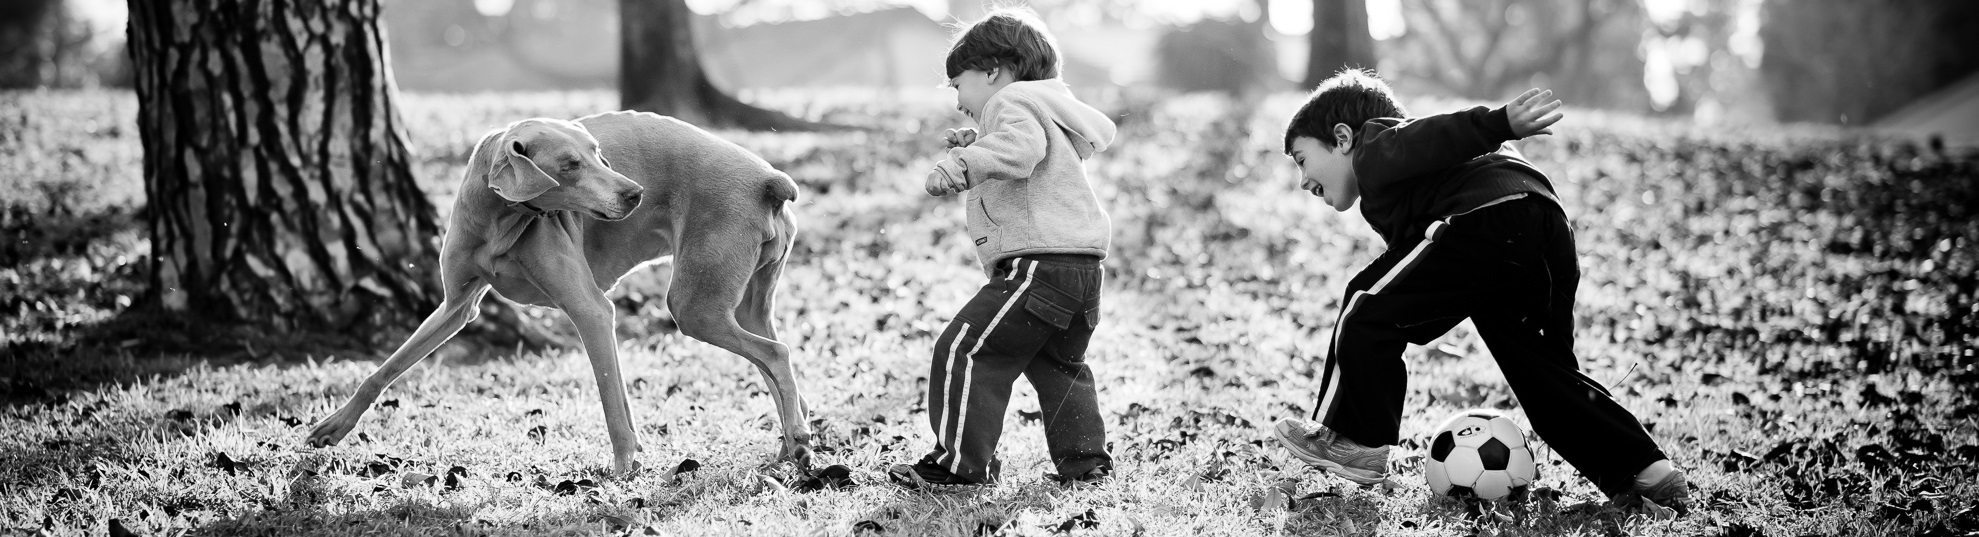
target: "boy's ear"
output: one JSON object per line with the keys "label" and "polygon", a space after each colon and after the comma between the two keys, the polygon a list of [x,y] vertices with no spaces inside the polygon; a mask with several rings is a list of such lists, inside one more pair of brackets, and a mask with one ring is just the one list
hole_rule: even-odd
{"label": "boy's ear", "polygon": [[1345,151],[1352,151],[1355,137],[1353,130],[1349,126],[1344,123],[1336,123],[1332,129],[1334,138],[1334,145]]}

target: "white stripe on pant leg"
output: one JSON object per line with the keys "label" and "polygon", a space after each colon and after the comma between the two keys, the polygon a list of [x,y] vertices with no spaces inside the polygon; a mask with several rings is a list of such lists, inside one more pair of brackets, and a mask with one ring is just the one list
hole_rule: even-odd
{"label": "white stripe on pant leg", "polygon": [[[980,334],[975,345],[963,358],[962,395],[961,402],[957,405],[962,408],[956,423],[956,432],[952,439],[952,448],[949,452],[950,459],[949,468],[952,473],[959,473],[959,454],[960,442],[964,435],[968,411],[968,396],[972,383],[973,357],[981,348],[1005,315],[1021,297],[1033,280],[1037,262],[1033,261],[1025,271],[1025,279]],[[1013,274],[1018,267],[1013,264]]]}
{"label": "white stripe on pant leg", "polygon": [[1445,223],[1439,220],[1432,223],[1426,230],[1422,241],[1367,292],[1371,294],[1379,293],[1394,279],[1418,261],[1419,256],[1424,253],[1440,234]]}
{"label": "white stripe on pant leg", "polygon": [[1327,382],[1323,388],[1321,400],[1315,411],[1315,422],[1324,423],[1332,405],[1338,398],[1338,388],[1342,374],[1339,364],[1339,339],[1347,318],[1353,311],[1367,291],[1357,291],[1350,300],[1337,320],[1326,363],[1327,371],[1325,375]]}
{"label": "white stripe on pant leg", "polygon": [[1440,220],[1434,222],[1426,229],[1423,240],[1368,290],[1355,293],[1341,315],[1336,325],[1327,360],[1330,380],[1323,389],[1322,397],[1315,412],[1316,421],[1324,421],[1338,396],[1337,390],[1342,372],[1339,365],[1339,344],[1347,319],[1356,309],[1363,296],[1377,294],[1386,288],[1392,281],[1419,261],[1420,257],[1441,233],[1445,222]]}
{"label": "white stripe on pant leg", "polygon": [[[951,369],[955,361],[956,352],[962,340],[966,337],[969,327],[969,323],[963,322],[951,343],[948,354],[943,360],[941,370],[942,396],[944,400],[952,393],[954,376]],[[936,379],[931,379],[928,397],[928,408],[930,412],[934,412],[936,408],[940,408],[939,420],[935,422],[934,429],[938,445],[946,445],[944,433],[947,429],[949,405],[939,405],[935,398],[935,391],[931,388]]]}

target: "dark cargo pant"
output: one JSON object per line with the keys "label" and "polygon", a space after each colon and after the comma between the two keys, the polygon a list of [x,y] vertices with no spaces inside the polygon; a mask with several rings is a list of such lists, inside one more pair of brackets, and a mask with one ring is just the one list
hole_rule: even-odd
{"label": "dark cargo pant", "polygon": [[1020,374],[1032,382],[1040,402],[1048,450],[1060,476],[1078,476],[1098,467],[1111,472],[1112,461],[1105,447],[1104,420],[1098,408],[1094,376],[1083,358],[1098,319],[1103,271],[1096,256],[1047,254],[1016,257],[999,262],[991,280],[969,301],[936,341],[928,387],[928,415],[938,444],[914,469],[931,483],[987,483],[996,481],[1000,465],[995,455],[1014,382]]}

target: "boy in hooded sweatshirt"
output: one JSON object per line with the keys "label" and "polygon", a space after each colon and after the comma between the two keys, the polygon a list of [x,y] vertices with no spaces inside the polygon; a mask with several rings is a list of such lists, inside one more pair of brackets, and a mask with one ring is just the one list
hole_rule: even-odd
{"label": "boy in hooded sweatshirt", "polygon": [[1028,11],[1001,9],[968,26],[954,42],[945,62],[948,85],[956,90],[959,110],[976,122],[978,128],[947,131],[948,153],[927,176],[925,190],[934,197],[962,193],[968,231],[989,280],[944,329],[934,345],[926,406],[937,444],[920,462],[888,469],[895,482],[914,489],[929,484],[982,484],[997,481],[1000,465],[995,455],[1014,381],[1020,374],[1030,380],[1039,397],[1048,450],[1061,485],[1104,480],[1112,471],[1093,376],[1084,354],[1099,317],[1103,260],[1110,242],[1110,222],[1086,178],[1083,161],[1112,142],[1116,125],[1103,113],[1077,100],[1059,76],[1059,58],[1054,39]]}

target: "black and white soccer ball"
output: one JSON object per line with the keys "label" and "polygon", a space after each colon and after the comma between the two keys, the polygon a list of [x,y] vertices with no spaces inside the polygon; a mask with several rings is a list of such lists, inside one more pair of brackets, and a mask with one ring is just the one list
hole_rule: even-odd
{"label": "black and white soccer ball", "polygon": [[1480,409],[1458,411],[1443,422],[1431,439],[1424,469],[1425,479],[1435,494],[1496,500],[1523,490],[1537,479],[1537,468],[1529,445],[1526,431],[1514,421],[1498,412]]}

